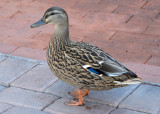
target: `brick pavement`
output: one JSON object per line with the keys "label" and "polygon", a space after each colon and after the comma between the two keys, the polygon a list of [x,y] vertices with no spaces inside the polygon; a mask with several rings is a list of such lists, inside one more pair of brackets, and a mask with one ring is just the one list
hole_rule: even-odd
{"label": "brick pavement", "polygon": [[[35,22],[41,18],[46,9],[52,6],[58,6],[64,8],[67,12],[69,16],[70,28],[70,36],[72,40],[79,41],[84,41],[92,43],[100,47],[109,53],[114,57],[122,62],[132,62],[152,65],[156,66],[160,66],[160,34],[159,30],[160,20],[160,0],[95,0],[59,0],[61,1],[53,0],[26,0],[28,1],[20,0],[1,0],[0,9],[1,13],[0,14],[1,18],[0,19],[0,52],[3,53],[23,57],[38,60],[46,61],[46,55],[45,57],[48,42],[53,33],[54,29],[53,25],[48,25],[34,29],[30,29],[30,25]],[[149,80],[152,81],[151,77]]]}
{"label": "brick pavement", "polygon": [[[105,91],[90,91],[89,95],[85,97],[86,103],[84,106],[68,106],[63,104],[74,98],[67,93],[72,90],[76,88],[57,79],[51,72],[46,62],[28,59],[13,56],[2,54],[0,54],[0,114],[59,114],[82,114],[80,113],[88,114],[119,114],[160,114],[160,85],[158,84],[146,82],[142,84],[133,85],[125,87],[117,88]],[[136,73],[141,74],[149,75],[154,77],[156,74],[160,75],[160,73],[155,66],[133,63],[125,62],[127,63],[123,63],[136,72]],[[153,66],[155,70],[153,74],[151,72]]]}

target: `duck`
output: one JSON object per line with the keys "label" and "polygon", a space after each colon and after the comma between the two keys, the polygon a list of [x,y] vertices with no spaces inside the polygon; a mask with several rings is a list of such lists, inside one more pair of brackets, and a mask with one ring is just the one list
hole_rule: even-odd
{"label": "duck", "polygon": [[70,102],[65,103],[66,105],[81,106],[85,104],[85,102],[83,98],[84,96],[88,95],[90,90],[99,91],[103,91],[115,88],[127,86],[133,84],[143,83],[141,82],[144,81],[140,78],[133,72],[127,68],[126,67],[100,48],[92,44],[84,42],[78,42],[70,40],[69,35],[69,21],[68,16],[66,12],[63,8],[57,7],[50,7],[50,8],[46,10],[42,18],[38,21],[31,25],[31,28],[33,28],[48,24],[53,24],[54,26],[54,32],[49,42],[46,54],[47,58],[47,62],[50,69],[58,78],[64,82],[74,86],[78,88],[70,92],[71,95],[74,96],[74,99],[69,101]]}

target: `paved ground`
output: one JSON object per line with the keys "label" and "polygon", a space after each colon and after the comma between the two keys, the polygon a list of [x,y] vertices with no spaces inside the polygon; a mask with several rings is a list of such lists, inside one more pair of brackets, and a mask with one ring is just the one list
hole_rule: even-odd
{"label": "paved ground", "polygon": [[[58,6],[64,8],[67,12],[69,16],[70,26],[70,35],[72,40],[79,41],[84,41],[92,43],[100,47],[109,53],[114,57],[122,62],[130,62],[146,64],[157,66],[160,66],[160,31],[159,33],[160,25],[160,0],[57,0],[26,0],[1,0],[0,9],[0,48],[0,52],[8,54],[37,60],[41,60],[46,61],[45,52],[50,38],[54,30],[53,25],[47,25],[39,28],[31,29],[30,25],[40,19],[43,15],[46,9],[52,6]],[[147,80],[158,82],[160,83],[160,78],[152,79],[154,78],[147,78]]]}
{"label": "paved ground", "polygon": [[[142,114],[147,113],[160,114],[160,89],[159,85],[154,83],[160,83],[160,31],[159,33],[160,25],[160,0],[25,0],[0,0],[0,53],[3,53],[20,57],[13,57],[0,54],[0,113],[7,114],[22,114],[31,114],[66,113],[70,114],[73,113],[89,113],[120,114],[118,113],[127,114]],[[31,29],[30,25],[40,19],[47,8],[52,6],[60,6],[66,10],[69,16],[70,26],[70,36],[72,40],[90,42],[100,47],[125,64],[127,67],[135,72],[146,81],[153,82],[151,83],[147,82],[141,85],[137,85],[100,92],[91,92],[91,94],[85,98],[87,102],[85,106],[79,107],[75,107],[65,106],[63,103],[67,101],[71,98],[68,94],[74,87],[67,85],[60,81],[52,74],[48,68],[45,55],[48,42],[54,30],[53,25],[47,25],[39,28]],[[25,58],[35,59],[33,60],[23,59]]]}
{"label": "paved ground", "polygon": [[[63,104],[73,98],[67,93],[75,88],[74,87],[63,82],[57,79],[51,72],[48,67],[46,62],[38,61],[16,57],[0,54],[0,114],[83,114],[142,114],[160,114],[160,85],[156,84],[146,83],[140,84],[124,87],[114,89],[106,91],[91,91],[89,95],[85,97],[86,105],[77,107],[73,106],[67,106]],[[142,64],[141,68],[147,67],[143,64]],[[146,72],[146,75],[150,75],[150,72]],[[135,67],[137,72],[140,68]],[[126,64],[130,65],[129,63]],[[136,66],[136,64],[133,65]]]}

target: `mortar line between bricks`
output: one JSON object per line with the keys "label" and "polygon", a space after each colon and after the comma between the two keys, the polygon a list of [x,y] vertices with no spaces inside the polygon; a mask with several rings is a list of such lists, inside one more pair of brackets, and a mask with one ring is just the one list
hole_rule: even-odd
{"label": "mortar line between bricks", "polygon": [[82,17],[83,20],[88,14],[92,12],[93,11],[89,11],[84,15]]}
{"label": "mortar line between bricks", "polygon": [[[10,85],[10,87],[13,87],[22,89],[31,91],[36,92],[43,93],[42,91],[41,91],[30,89],[17,86]],[[45,93],[45,94],[49,94],[47,93]]]}
{"label": "mortar line between bricks", "polygon": [[43,94],[44,93],[46,92],[44,91],[50,87],[60,79],[57,79],[57,80],[47,87],[43,90]]}
{"label": "mortar line between bricks", "polygon": [[44,109],[51,105],[56,101],[62,98],[60,97],[58,98],[52,102],[47,105],[43,108],[42,109],[41,111],[44,111]]}
{"label": "mortar line between bricks", "polygon": [[116,30],[115,33],[108,39],[111,40],[112,40],[112,39],[115,35],[117,32]]}
{"label": "mortar line between bricks", "polygon": [[112,9],[114,10],[110,12],[113,13],[120,7],[118,6],[114,9]]}
{"label": "mortar line between bricks", "polygon": [[108,113],[111,114],[114,110],[118,109],[117,107],[110,112]]}
{"label": "mortar line between bricks", "polygon": [[40,33],[42,32],[40,31],[39,30],[36,34],[31,37],[31,39],[33,39]]}
{"label": "mortar line between bricks", "polygon": [[[12,87],[17,88],[30,91],[40,93],[49,95],[57,97],[59,97],[61,96],[57,96],[53,94],[48,93],[44,93],[40,91],[33,90],[25,88],[14,86],[9,86]],[[2,91],[3,91],[3,90],[2,89]],[[4,103],[5,103],[5,102],[4,101]]]}
{"label": "mortar line between bricks", "polygon": [[56,82],[60,79],[57,78],[57,80],[52,82],[52,83],[43,89],[42,93],[44,93],[45,90],[50,87]]}
{"label": "mortar line between bricks", "polygon": [[148,61],[152,58],[152,55],[150,55],[144,62],[145,65],[147,62]]}
{"label": "mortar line between bricks", "polygon": [[13,53],[15,51],[22,46],[19,46],[12,51],[7,54],[9,54]]}
{"label": "mortar line between bricks", "polygon": [[10,19],[17,15],[20,11],[19,10],[17,11],[12,15],[8,18]]}
{"label": "mortar line between bricks", "polygon": [[[5,112],[14,107],[16,106],[12,105],[11,107],[7,109],[0,113],[1,114]],[[7,102],[6,104],[8,104]],[[9,105],[11,105],[10,103]]]}
{"label": "mortar line between bricks", "polygon": [[141,34],[147,35],[143,33],[149,28],[149,25],[148,25]]}
{"label": "mortar line between bricks", "polygon": [[143,6],[139,9],[143,9],[144,7],[148,2],[147,0],[144,4],[145,5],[141,5]]}
{"label": "mortar line between bricks", "polygon": [[7,57],[1,61],[0,62],[0,63],[6,60],[8,57]]}
{"label": "mortar line between bricks", "polygon": [[124,23],[128,23],[133,17],[133,15],[131,15],[131,17]]}
{"label": "mortar line between bricks", "polygon": [[142,85],[142,83],[140,84],[129,94],[117,105],[117,108],[119,108],[119,105],[126,99],[135,91]]}
{"label": "mortar line between bricks", "polygon": [[143,113],[151,114],[151,113],[140,111],[132,109],[126,108],[119,108],[117,107],[110,112],[108,113],[111,114],[114,110],[121,109],[125,109],[138,112]]}
{"label": "mortar line between bricks", "polygon": [[16,80],[20,78],[25,74],[34,68],[40,64],[38,64],[34,66],[29,69],[25,72],[23,73],[18,77],[11,82],[10,82],[9,86],[10,88],[11,84],[12,83]]}
{"label": "mortar line between bricks", "polygon": [[120,109],[125,109],[138,112],[143,113],[152,114],[152,113],[141,111],[128,108],[122,108]]}

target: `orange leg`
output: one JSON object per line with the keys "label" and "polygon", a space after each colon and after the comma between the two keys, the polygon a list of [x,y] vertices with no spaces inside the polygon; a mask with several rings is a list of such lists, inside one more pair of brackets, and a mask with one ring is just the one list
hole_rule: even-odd
{"label": "orange leg", "polygon": [[85,100],[84,102],[82,94],[82,89],[76,91],[79,91],[77,92],[78,96],[78,101],[74,100],[69,101],[71,102],[65,103],[67,105],[80,106],[81,106],[85,104]]}
{"label": "orange leg", "polygon": [[[77,89],[73,90],[75,91],[70,92],[70,96],[71,95],[76,98],[78,99],[78,94],[79,96],[78,92],[74,92],[79,90]],[[89,90],[85,89],[83,90],[82,91],[82,97],[83,97],[89,94]]]}

